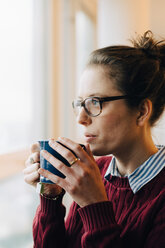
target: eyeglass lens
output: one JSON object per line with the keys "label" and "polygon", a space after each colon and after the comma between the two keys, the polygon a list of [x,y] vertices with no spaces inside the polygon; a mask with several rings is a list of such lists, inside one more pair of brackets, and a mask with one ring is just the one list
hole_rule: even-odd
{"label": "eyeglass lens", "polygon": [[88,113],[94,116],[94,115],[98,115],[100,112],[100,103],[98,99],[92,98],[88,98],[87,100],[86,98],[85,105],[86,110],[87,108]]}
{"label": "eyeglass lens", "polygon": [[[101,109],[99,100],[94,98],[87,98],[86,100],[85,98],[84,105],[85,109],[88,114],[94,116],[99,114]],[[82,102],[78,100],[76,100],[73,102],[73,106],[75,114],[78,115],[81,107],[83,105],[81,104]]]}

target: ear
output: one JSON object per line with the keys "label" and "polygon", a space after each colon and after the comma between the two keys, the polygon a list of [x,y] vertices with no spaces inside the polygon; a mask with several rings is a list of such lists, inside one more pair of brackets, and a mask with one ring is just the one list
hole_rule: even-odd
{"label": "ear", "polygon": [[148,99],[143,100],[140,104],[139,107],[139,109],[137,119],[137,125],[140,126],[144,126],[144,124],[146,124],[149,120],[152,113],[152,102]]}

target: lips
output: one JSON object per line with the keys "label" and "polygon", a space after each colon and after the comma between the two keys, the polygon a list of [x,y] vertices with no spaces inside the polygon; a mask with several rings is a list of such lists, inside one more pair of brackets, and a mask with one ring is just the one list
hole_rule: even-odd
{"label": "lips", "polygon": [[87,137],[95,137],[98,136],[90,133],[89,133],[84,133],[84,136]]}
{"label": "lips", "polygon": [[84,133],[84,136],[87,143],[91,143],[94,142],[94,141],[96,138],[98,136],[90,133]]}

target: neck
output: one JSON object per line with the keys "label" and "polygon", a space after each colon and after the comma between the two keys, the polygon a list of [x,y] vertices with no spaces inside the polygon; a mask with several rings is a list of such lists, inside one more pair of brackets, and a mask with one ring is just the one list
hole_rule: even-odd
{"label": "neck", "polygon": [[117,166],[119,171],[122,176],[131,174],[134,170],[147,160],[151,155],[155,154],[158,150],[156,146],[155,146],[151,137],[151,135],[144,140],[141,140],[130,145],[129,148],[130,149],[124,149],[124,151],[119,155],[115,155],[116,159]]}

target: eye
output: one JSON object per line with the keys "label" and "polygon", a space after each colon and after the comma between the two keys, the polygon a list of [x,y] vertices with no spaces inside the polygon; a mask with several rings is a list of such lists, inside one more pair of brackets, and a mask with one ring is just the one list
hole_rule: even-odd
{"label": "eye", "polygon": [[98,106],[99,106],[99,102],[98,99],[91,98],[93,99],[91,101],[93,105]]}

